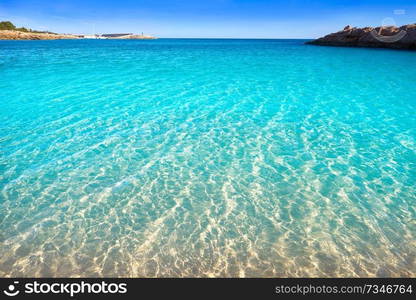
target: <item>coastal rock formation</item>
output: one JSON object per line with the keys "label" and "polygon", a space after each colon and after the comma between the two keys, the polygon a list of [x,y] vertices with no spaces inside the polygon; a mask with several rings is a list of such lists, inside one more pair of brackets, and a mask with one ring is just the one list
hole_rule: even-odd
{"label": "coastal rock formation", "polygon": [[324,37],[308,42],[307,44],[326,46],[336,46],[359,47],[387,48],[398,49],[416,50],[416,24],[399,27],[392,26],[375,28],[371,27],[359,28],[347,26],[342,30],[338,32],[330,34]]}
{"label": "coastal rock formation", "polygon": [[78,39],[79,37],[72,35],[58,34],[44,33],[24,32],[13,30],[0,30],[0,40],[47,40],[68,39]]}

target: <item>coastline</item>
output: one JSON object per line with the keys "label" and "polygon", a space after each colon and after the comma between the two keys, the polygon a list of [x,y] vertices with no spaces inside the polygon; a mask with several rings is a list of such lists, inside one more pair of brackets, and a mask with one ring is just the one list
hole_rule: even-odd
{"label": "coastline", "polygon": [[0,30],[0,40],[49,40],[72,39],[125,39],[148,40],[152,40],[157,39],[156,37],[143,35],[136,35],[132,34],[120,36],[112,37],[104,37],[95,35],[90,37],[82,35],[66,34],[45,33],[25,32],[20,31],[16,30]]}
{"label": "coastline", "polygon": [[406,50],[416,50],[416,23],[399,27],[392,26],[386,27],[368,27],[360,28],[347,26],[342,30],[311,41],[306,42],[306,44],[322,46],[350,47],[373,48],[382,48]]}
{"label": "coastline", "polygon": [[157,39],[156,37],[143,35],[125,35],[127,36],[123,36],[111,38],[106,38],[109,39],[128,39],[145,40],[152,40]]}
{"label": "coastline", "polygon": [[74,35],[44,33],[24,32],[13,30],[0,30],[0,40],[48,40],[69,39],[78,39],[80,38]]}

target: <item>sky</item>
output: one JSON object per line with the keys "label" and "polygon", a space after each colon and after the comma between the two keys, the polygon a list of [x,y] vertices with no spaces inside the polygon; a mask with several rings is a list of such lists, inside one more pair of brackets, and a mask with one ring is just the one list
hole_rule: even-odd
{"label": "sky", "polygon": [[39,30],[48,30],[53,32],[85,34],[102,33],[142,33],[169,38],[199,37],[204,38],[315,38],[341,29],[347,25],[358,26],[400,25],[416,23],[416,0],[258,0],[92,0],[0,0],[0,20],[9,20],[17,25]]}

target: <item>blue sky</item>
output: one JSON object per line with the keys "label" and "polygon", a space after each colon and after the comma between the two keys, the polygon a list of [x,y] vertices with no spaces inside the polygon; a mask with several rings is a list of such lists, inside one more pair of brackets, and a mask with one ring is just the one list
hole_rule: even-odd
{"label": "blue sky", "polygon": [[56,0],[0,0],[0,20],[9,20],[20,26],[63,33],[104,33],[127,32],[152,34],[161,37],[195,37],[224,38],[228,37],[241,38],[312,38],[338,30],[349,24],[356,26],[377,26],[383,24],[391,24],[393,19],[397,25],[416,23],[416,0],[362,0],[358,1],[350,0],[206,0]]}

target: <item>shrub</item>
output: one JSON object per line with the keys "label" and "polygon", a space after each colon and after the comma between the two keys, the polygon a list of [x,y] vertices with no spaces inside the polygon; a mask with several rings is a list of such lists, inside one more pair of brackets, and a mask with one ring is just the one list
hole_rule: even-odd
{"label": "shrub", "polygon": [[27,28],[23,27],[19,28],[16,28],[17,31],[25,32],[29,32],[29,30]]}
{"label": "shrub", "polygon": [[4,21],[0,22],[0,30],[15,30],[16,28],[13,23],[12,23],[9,21]]}
{"label": "shrub", "polygon": [[14,30],[22,32],[42,33],[56,34],[51,32],[47,31],[39,31],[30,29],[23,27],[16,28],[16,27],[12,22],[8,21],[1,21],[0,24],[0,30]]}

